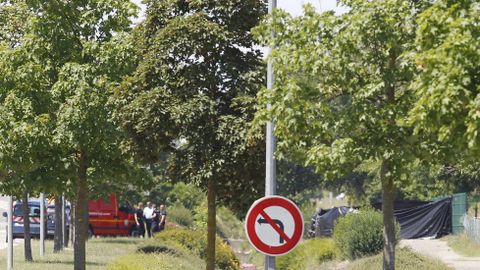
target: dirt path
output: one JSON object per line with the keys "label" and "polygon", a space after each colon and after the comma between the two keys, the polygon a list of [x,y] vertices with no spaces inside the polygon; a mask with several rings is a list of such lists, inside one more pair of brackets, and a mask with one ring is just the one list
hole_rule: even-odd
{"label": "dirt path", "polygon": [[480,269],[480,257],[465,257],[460,255],[456,253],[448,246],[446,241],[436,239],[426,240],[401,240],[400,246],[405,246],[409,247],[418,252],[429,256],[438,258],[446,264],[451,267],[457,270],[476,270]]}

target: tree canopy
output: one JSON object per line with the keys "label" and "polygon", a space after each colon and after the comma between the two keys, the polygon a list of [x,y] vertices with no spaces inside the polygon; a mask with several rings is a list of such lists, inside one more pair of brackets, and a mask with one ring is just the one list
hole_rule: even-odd
{"label": "tree canopy", "polygon": [[413,82],[411,88],[415,95],[414,104],[408,119],[418,135],[427,134],[432,136],[437,143],[432,149],[433,154],[454,164],[459,158],[459,154],[465,158],[476,160],[480,147],[480,138],[478,132],[480,128],[480,26],[480,3],[476,1],[451,1],[441,0],[436,2],[419,16],[417,33],[412,57],[418,67],[418,73]]}
{"label": "tree canopy", "polygon": [[[117,116],[123,124],[123,129],[131,138],[123,145],[147,163],[156,162],[164,151],[170,153],[168,171],[169,178],[192,182],[209,191],[209,214],[215,219],[216,192],[223,195],[218,198],[244,211],[253,200],[258,197],[263,186],[263,143],[260,135],[249,139],[247,135],[254,111],[255,97],[264,80],[261,53],[255,46],[250,29],[258,24],[260,18],[266,11],[264,1],[217,1],[209,0],[187,1],[168,0],[164,1],[147,1],[146,19],[142,25],[143,33],[141,37],[141,60],[135,73],[118,88],[116,100],[118,107]],[[209,226],[209,239],[215,241],[214,234],[215,226]],[[208,265],[213,268],[212,251],[209,248]],[[210,241],[208,247],[215,248]]]}
{"label": "tree canopy", "polygon": [[[382,187],[385,230],[384,269],[393,269],[394,241],[393,199],[395,194],[395,185],[400,185],[407,178],[409,166],[426,147],[421,137],[413,135],[413,129],[406,121],[415,97],[409,87],[417,68],[405,55],[413,50],[417,25],[416,16],[428,5],[422,1],[371,1],[349,0],[339,2],[349,9],[343,14],[328,12],[317,13],[312,6],[305,6],[304,15],[294,18],[280,9],[254,30],[263,44],[273,48],[271,59],[275,67],[276,82],[272,90],[262,90],[259,96],[260,109],[256,119],[259,124],[268,119],[276,119],[275,133],[279,139],[278,148],[280,157],[285,156],[302,161],[305,165],[312,166],[329,180],[366,168],[379,176]],[[266,108],[265,104],[271,104],[271,108]],[[270,35],[274,30],[277,35]]]}
{"label": "tree canopy", "polygon": [[252,47],[254,43],[248,29],[256,25],[265,8],[261,1],[234,1],[218,4],[213,1],[194,1],[189,3],[181,1],[148,1],[141,42],[143,46],[141,61],[134,75],[123,83],[117,92],[116,101],[118,105],[117,118],[122,121],[123,127],[131,139],[125,142],[125,148],[137,153],[137,157],[146,163],[157,162],[165,151],[170,153],[167,169],[171,179],[191,181],[205,188],[209,178],[216,179],[218,191],[223,194],[222,199],[232,202],[239,192],[256,195],[262,184],[262,152],[264,148],[258,136],[252,140],[247,140],[248,125],[253,117],[256,93],[261,86],[264,78],[260,51]]}
{"label": "tree canopy", "polygon": [[[19,180],[30,184],[31,191],[53,192],[64,191],[68,186],[75,196],[75,241],[74,245],[75,269],[85,269],[85,247],[87,224],[87,205],[90,189],[110,183],[110,190],[102,192],[111,192],[116,183],[125,180],[131,181],[130,177],[140,171],[137,167],[119,147],[123,135],[111,115],[113,105],[108,103],[110,95],[125,75],[131,72],[136,62],[136,56],[131,37],[123,32],[130,30],[131,17],[136,15],[137,7],[128,1],[20,1],[3,1],[1,7],[12,14],[6,17],[13,19],[1,30],[0,69],[0,135],[1,163],[9,181],[4,181],[1,186],[18,186]],[[28,26],[18,30],[14,25],[22,23],[23,15]],[[45,180],[41,185],[38,179]]]}
{"label": "tree canopy", "polygon": [[[322,185],[336,189],[341,185],[359,196],[381,193],[385,228],[384,269],[393,269],[395,246],[393,204],[394,196],[426,198],[446,192],[478,189],[477,157],[480,152],[480,2],[465,0],[340,0],[346,11],[340,14],[330,11],[318,13],[312,6],[306,5],[302,16],[294,17],[279,9],[260,23],[266,12],[266,0],[146,0],[146,19],[132,31],[131,19],[139,10],[132,2],[119,0],[1,0],[0,5],[0,192],[20,196],[26,192],[67,193],[76,199],[75,221],[78,226],[75,248],[75,270],[85,269],[85,246],[88,199],[126,188],[128,182],[139,187],[168,180],[192,183],[208,191],[208,269],[214,269],[215,211],[217,203],[228,204],[241,217],[252,202],[263,194],[265,171],[264,122],[274,120],[278,145],[280,191],[290,195]],[[273,49],[270,57],[276,69],[274,89],[265,89],[264,59],[256,41]],[[177,185],[188,191],[191,185]],[[151,172],[157,175],[156,182],[152,181]]]}

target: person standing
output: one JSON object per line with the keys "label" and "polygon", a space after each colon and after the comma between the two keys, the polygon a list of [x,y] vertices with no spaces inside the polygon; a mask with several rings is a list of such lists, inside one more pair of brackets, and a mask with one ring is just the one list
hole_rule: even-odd
{"label": "person standing", "polygon": [[161,231],[165,229],[166,219],[167,214],[165,205],[160,205],[159,212],[159,216],[160,222],[159,227],[159,231]]}
{"label": "person standing", "polygon": [[142,202],[141,201],[138,205],[137,209],[135,211],[134,216],[136,224],[136,226],[139,237],[145,237],[145,233],[144,214],[144,206]]}
{"label": "person standing", "polygon": [[154,217],[154,209],[152,203],[148,202],[147,203],[147,207],[144,208],[143,214],[145,218],[146,230],[148,237],[151,238],[152,234],[151,228],[153,219]]}
{"label": "person standing", "polygon": [[159,231],[160,219],[160,210],[157,208],[156,207],[155,203],[153,206],[154,210],[154,215],[152,223],[152,234],[153,234]]}

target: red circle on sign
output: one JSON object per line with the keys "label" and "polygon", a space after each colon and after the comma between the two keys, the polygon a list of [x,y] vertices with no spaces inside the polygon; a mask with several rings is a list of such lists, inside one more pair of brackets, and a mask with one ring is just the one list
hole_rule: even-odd
{"label": "red circle on sign", "polygon": [[[247,237],[249,241],[258,251],[271,256],[279,256],[287,253],[294,249],[301,239],[304,230],[303,219],[300,211],[296,205],[291,201],[283,197],[277,196],[273,196],[269,197],[265,197],[256,201],[249,210],[246,217],[246,225],[245,223]],[[257,222],[257,218],[264,213],[266,207],[277,206],[286,209],[291,215],[294,221],[294,230],[293,235],[288,237],[288,241],[284,244],[279,246],[272,246],[264,243],[259,237],[255,229],[255,223]],[[275,225],[271,224],[269,225],[273,226]]]}

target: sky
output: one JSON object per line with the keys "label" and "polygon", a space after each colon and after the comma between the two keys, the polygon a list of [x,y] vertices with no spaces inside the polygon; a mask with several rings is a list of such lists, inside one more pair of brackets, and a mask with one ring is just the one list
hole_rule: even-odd
{"label": "sky", "polygon": [[[302,15],[302,6],[308,3],[312,4],[318,11],[334,10],[340,12],[344,9],[336,6],[336,0],[277,0],[278,7],[287,11],[294,16]],[[141,4],[141,0],[131,0],[142,8],[142,12],[140,16],[137,21],[142,19],[145,6]]]}

